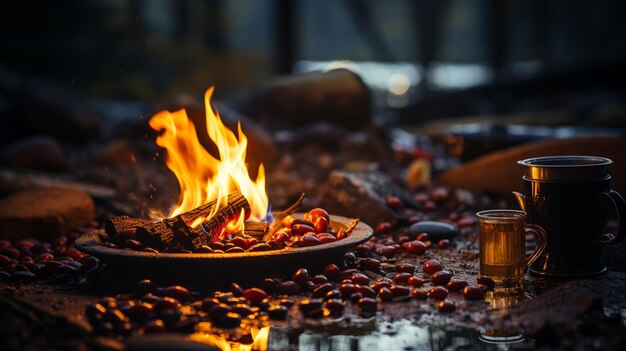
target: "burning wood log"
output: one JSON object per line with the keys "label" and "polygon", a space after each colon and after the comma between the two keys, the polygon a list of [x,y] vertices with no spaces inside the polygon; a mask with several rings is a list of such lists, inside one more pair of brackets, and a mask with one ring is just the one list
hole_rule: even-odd
{"label": "burning wood log", "polygon": [[[171,245],[175,242],[182,244],[186,249],[197,249],[210,242],[213,237],[220,233],[224,226],[229,222],[241,214],[242,210],[248,215],[250,212],[250,205],[244,196],[239,192],[234,192],[229,195],[226,206],[220,209],[213,217],[209,218],[210,213],[217,204],[217,201],[212,201],[197,208],[174,217],[159,222],[146,224],[137,227],[137,238],[144,243],[155,248],[160,248]],[[209,219],[203,219],[200,225],[191,226],[198,218],[207,218]]]}
{"label": "burning wood log", "polygon": [[171,219],[173,221],[172,228],[176,240],[186,248],[192,250],[196,250],[205,245],[215,240],[229,222],[241,215],[243,210],[245,216],[249,215],[251,211],[250,206],[246,198],[241,193],[237,192],[229,195],[227,205],[221,209],[212,217],[194,228],[191,223],[201,216],[208,217],[209,209],[196,216],[195,212],[191,217],[185,213]]}
{"label": "burning wood log", "polygon": [[144,244],[151,247],[158,249],[174,244],[174,234],[170,226],[166,223],[167,219],[162,221],[147,224],[137,227],[136,232],[136,237]]}
{"label": "burning wood log", "polygon": [[105,232],[111,237],[115,237],[118,233],[123,232],[135,232],[137,227],[149,224],[151,221],[147,219],[139,218],[135,218],[127,216],[117,216],[105,220],[104,225]]}
{"label": "burning wood log", "polygon": [[248,236],[251,236],[257,238],[262,238],[266,235],[269,230],[269,224],[264,222],[245,221],[245,227],[244,234]]}

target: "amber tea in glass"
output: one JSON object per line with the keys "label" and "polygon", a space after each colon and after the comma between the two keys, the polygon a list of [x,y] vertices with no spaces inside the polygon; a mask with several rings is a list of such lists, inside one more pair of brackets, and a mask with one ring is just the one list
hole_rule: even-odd
{"label": "amber tea in glass", "polygon": [[[522,280],[526,267],[536,259],[545,247],[545,231],[538,225],[526,224],[526,212],[516,210],[488,210],[477,213],[479,224],[480,275],[491,278],[497,283],[517,283]],[[538,239],[538,248],[528,259],[525,254],[525,235],[527,231],[534,232]]]}

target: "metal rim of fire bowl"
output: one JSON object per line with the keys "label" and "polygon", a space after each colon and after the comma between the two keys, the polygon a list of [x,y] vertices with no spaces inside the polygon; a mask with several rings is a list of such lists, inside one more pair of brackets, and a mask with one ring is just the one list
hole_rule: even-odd
{"label": "metal rim of fire bowl", "polygon": [[[171,264],[178,266],[188,264],[200,268],[228,268],[233,269],[239,267],[255,268],[262,267],[256,265],[273,265],[274,267],[292,263],[294,264],[321,263],[317,260],[325,260],[331,257],[339,257],[350,249],[368,240],[373,234],[372,227],[360,221],[346,238],[332,242],[307,247],[287,248],[256,252],[224,253],[156,253],[108,247],[104,245],[107,235],[102,229],[82,235],[75,242],[76,248],[85,253],[96,257],[110,264],[122,264],[131,269],[137,265],[151,265],[165,266]],[[347,227],[353,219],[340,216],[330,215],[331,227],[336,230]],[[297,218],[302,218],[303,213],[293,214]]]}

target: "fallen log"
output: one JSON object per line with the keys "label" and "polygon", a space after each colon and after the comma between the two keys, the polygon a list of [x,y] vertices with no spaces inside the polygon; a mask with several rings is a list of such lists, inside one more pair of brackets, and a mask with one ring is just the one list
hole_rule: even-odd
{"label": "fallen log", "polygon": [[234,110],[255,120],[267,120],[278,121],[283,125],[306,125],[316,121],[324,120],[343,126],[355,129],[371,124],[372,111],[370,106],[372,98],[367,86],[358,75],[347,69],[336,69],[325,72],[314,72],[303,74],[279,77],[257,86],[246,90],[242,90],[228,98],[226,104]]}
{"label": "fallen log", "polygon": [[596,155],[610,158],[614,162],[610,169],[612,188],[622,194],[626,193],[626,154],[622,151],[626,149],[626,138],[620,137],[579,137],[575,138],[537,141],[488,154],[442,173],[436,180],[436,185],[458,188],[478,193],[483,192],[503,196],[514,202],[512,190],[521,190],[522,182],[522,171],[516,161],[532,157],[552,155]]}

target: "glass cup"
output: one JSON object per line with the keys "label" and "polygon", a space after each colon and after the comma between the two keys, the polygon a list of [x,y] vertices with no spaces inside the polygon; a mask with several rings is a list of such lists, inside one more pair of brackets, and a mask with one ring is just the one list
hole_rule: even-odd
{"label": "glass cup", "polygon": [[[479,230],[480,276],[491,278],[500,286],[515,286],[521,284],[526,268],[542,253],[546,246],[546,233],[540,226],[526,223],[527,215],[525,211],[502,209],[481,211],[476,214],[479,221]],[[526,258],[526,242],[525,238],[527,232],[534,233],[538,240],[537,248],[530,256]]]}

